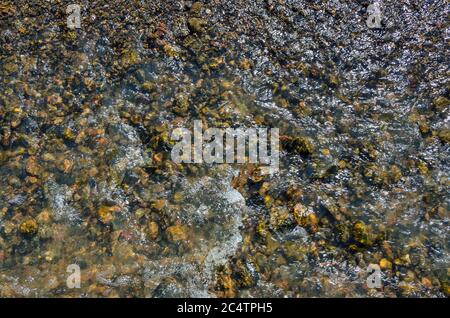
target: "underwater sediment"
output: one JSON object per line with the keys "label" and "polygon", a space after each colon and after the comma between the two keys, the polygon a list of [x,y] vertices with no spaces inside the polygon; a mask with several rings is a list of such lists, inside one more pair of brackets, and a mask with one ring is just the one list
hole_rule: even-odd
{"label": "underwater sediment", "polygon": [[[238,0],[231,1],[0,1],[0,297],[449,297],[449,75],[449,5],[447,1],[382,1],[381,28],[367,27],[369,1]],[[170,158],[173,128],[191,126],[200,119],[205,127],[267,127],[280,129],[280,168],[277,174],[261,177],[258,164],[176,164]],[[75,3],[81,7],[81,28],[68,29],[66,6]],[[77,264],[81,270],[81,288],[70,288],[66,283],[70,264]],[[368,265],[379,265],[382,287],[367,287]]]}

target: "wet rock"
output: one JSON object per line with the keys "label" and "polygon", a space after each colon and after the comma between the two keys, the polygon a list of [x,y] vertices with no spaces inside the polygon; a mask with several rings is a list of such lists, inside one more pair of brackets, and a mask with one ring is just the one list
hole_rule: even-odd
{"label": "wet rock", "polygon": [[411,264],[411,262],[409,254],[405,254],[400,257],[395,259],[394,262],[396,265],[407,266]]}
{"label": "wet rock", "polygon": [[167,203],[165,199],[158,199],[153,202],[151,206],[152,208],[153,209],[159,212],[163,210]]}
{"label": "wet rock", "polygon": [[428,168],[427,164],[422,161],[417,164],[417,168],[419,172],[421,175],[425,175],[428,174],[429,169]]}
{"label": "wet rock", "polygon": [[256,227],[256,233],[262,237],[264,238],[265,237],[268,235],[268,232],[265,221],[263,220],[264,219],[260,220]]}
{"label": "wet rock", "polygon": [[121,60],[123,67],[127,68],[140,62],[140,57],[138,52],[132,49],[126,49],[122,51]]}
{"label": "wet rock", "polygon": [[203,3],[201,2],[194,2],[191,7],[190,10],[191,13],[195,14],[199,14],[203,6]]}
{"label": "wet rock", "polygon": [[219,297],[235,297],[236,295],[236,288],[235,283],[231,276],[230,272],[224,269],[220,270],[218,270],[216,274],[216,280],[215,289],[218,294]]}
{"label": "wet rock", "polygon": [[237,284],[243,288],[248,288],[255,285],[256,284],[258,279],[258,275],[254,268],[251,265],[240,260],[238,260],[235,265],[233,270],[234,274],[236,277]]}
{"label": "wet rock", "polygon": [[69,141],[75,141],[75,140],[77,136],[75,132],[71,129],[70,128],[66,128],[63,133],[64,138]]}
{"label": "wet rock", "polygon": [[172,46],[168,44],[164,44],[163,46],[163,50],[166,55],[170,57],[174,57],[178,56],[178,53],[176,49]]}
{"label": "wet rock", "polygon": [[288,223],[292,223],[289,220],[290,215],[288,211],[285,207],[275,207],[271,209],[270,210],[270,225],[275,229],[279,229],[277,228],[290,224]]}
{"label": "wet rock", "polygon": [[354,240],[363,245],[372,245],[373,243],[373,237],[368,227],[364,222],[360,221],[357,221],[353,226],[352,235],[354,239]]}
{"label": "wet rock", "polygon": [[439,111],[443,111],[448,108],[448,107],[450,104],[450,100],[444,96],[438,96],[440,97],[436,97],[433,101],[433,104],[436,110]]}
{"label": "wet rock", "polygon": [[293,211],[293,215],[295,222],[299,225],[303,227],[308,227],[314,232],[316,232],[318,228],[318,220],[316,215],[312,209],[306,207],[299,203],[294,206]]}
{"label": "wet rock", "polygon": [[347,226],[344,224],[339,224],[336,226],[338,233],[338,237],[339,241],[343,243],[347,243],[350,239],[351,237],[351,233]]}
{"label": "wet rock", "polygon": [[36,234],[38,230],[38,226],[37,222],[33,219],[27,219],[20,224],[19,229],[20,233],[24,234],[25,235],[31,235],[29,236]]}
{"label": "wet rock", "polygon": [[431,281],[431,280],[426,277],[423,277],[421,280],[422,285],[426,288],[431,289],[433,286],[432,282]]}
{"label": "wet rock", "polygon": [[6,75],[10,75],[18,71],[19,68],[17,64],[13,63],[7,63],[3,65],[3,69]]}
{"label": "wet rock", "polygon": [[98,210],[98,216],[100,221],[105,224],[109,224],[114,218],[114,213],[119,211],[122,209],[118,206],[113,206],[101,205]]}
{"label": "wet rock", "polygon": [[247,59],[242,59],[239,64],[240,68],[244,70],[250,70],[248,69],[252,68],[253,62],[252,64],[251,60]]}
{"label": "wet rock", "polygon": [[380,268],[384,270],[388,269],[392,269],[392,263],[388,260],[384,258],[380,260],[379,264]]}
{"label": "wet rock", "polygon": [[182,116],[186,116],[188,111],[189,105],[189,100],[187,95],[183,94],[178,94],[175,99],[173,110],[175,114]]}
{"label": "wet rock", "polygon": [[13,16],[16,12],[16,7],[13,5],[7,2],[5,3],[1,3],[0,6],[0,15],[9,16]]}
{"label": "wet rock", "polygon": [[295,152],[304,155],[308,155],[312,154],[315,150],[315,147],[309,138],[300,136],[301,137],[280,136],[280,139],[282,147],[288,151],[293,152]]}
{"label": "wet rock", "polygon": [[152,295],[152,297],[159,298],[177,298],[186,296],[183,286],[180,284],[174,279],[170,278],[166,278],[163,282],[160,283],[154,291]]}
{"label": "wet rock", "polygon": [[442,290],[444,293],[446,297],[450,297],[450,284],[446,282],[442,284]]}
{"label": "wet rock", "polygon": [[47,97],[47,103],[50,105],[54,106],[61,105],[63,101],[62,97],[58,94],[52,94]]}
{"label": "wet rock", "polygon": [[51,219],[51,215],[49,211],[46,209],[45,209],[37,215],[36,219],[39,224],[47,224],[49,223]]}
{"label": "wet rock", "polygon": [[157,223],[152,221],[148,223],[148,231],[149,237],[153,240],[154,240],[158,237],[159,231],[159,227]]}
{"label": "wet rock", "polygon": [[447,144],[450,143],[450,129],[446,128],[442,128],[444,129],[439,130],[437,134],[440,140]]}
{"label": "wet rock", "polygon": [[299,186],[295,185],[290,185],[286,191],[286,194],[291,201],[295,202],[300,200],[303,194],[303,192],[301,188]]}
{"label": "wet rock", "polygon": [[198,33],[201,33],[205,31],[204,27],[207,25],[207,22],[204,20],[200,18],[190,18],[188,21],[188,25],[191,30]]}
{"label": "wet rock", "polygon": [[393,181],[394,183],[400,181],[400,180],[402,177],[402,173],[399,167],[395,165],[392,165],[390,168],[389,173],[389,177],[392,183]]}
{"label": "wet rock", "polygon": [[168,238],[172,243],[176,243],[182,241],[186,241],[188,238],[187,230],[185,226],[179,225],[173,225],[175,226],[171,226],[166,229],[166,234]]}
{"label": "wet rock", "polygon": [[28,158],[26,165],[26,172],[31,175],[35,176],[39,176],[40,174],[41,168],[39,164],[37,162],[37,158],[34,156],[32,156]]}
{"label": "wet rock", "polygon": [[311,116],[312,112],[312,110],[304,101],[300,101],[297,107],[293,109],[294,114],[298,117],[304,117]]}
{"label": "wet rock", "polygon": [[[430,10],[427,2],[416,2],[413,14],[400,3],[384,1],[382,10],[390,15],[383,30],[373,32],[363,23],[345,23],[365,18],[366,4],[361,2],[249,1],[223,3],[215,1],[146,1],[92,2],[79,30],[68,30],[59,15],[65,13],[48,3],[29,5],[18,0],[0,2],[0,14],[4,27],[0,33],[2,89],[0,99],[0,296],[177,297],[187,296],[256,297],[381,297],[412,296],[441,297],[449,295],[446,250],[446,198],[448,93],[445,43],[446,9]],[[200,117],[208,127],[278,127],[284,135],[281,140],[280,172],[263,179],[256,168],[222,165],[222,170],[243,168],[232,184],[242,195],[230,194],[241,203],[235,210],[228,201],[221,200],[223,178],[213,175],[208,165],[172,165],[168,152],[173,145],[169,136],[174,127],[191,127],[191,119]],[[366,264],[380,264],[386,284],[381,290],[365,289],[355,284]],[[84,272],[81,290],[65,288],[66,265],[75,262],[85,262],[88,273]],[[28,237],[19,230],[21,223],[33,218],[38,226],[37,233]],[[180,188],[183,179],[197,179],[201,174],[215,179],[204,188],[193,182]],[[413,248],[406,243],[418,229],[423,246]],[[100,268],[93,263],[116,268],[102,277]],[[182,231],[166,228],[177,223],[184,224]],[[360,218],[366,222],[362,228],[354,225]],[[379,246],[376,231],[385,235]],[[406,49],[396,55],[396,44]]]}
{"label": "wet rock", "polygon": [[141,87],[143,91],[147,91],[145,92],[151,93],[155,91],[156,89],[157,88],[155,83],[150,81],[147,81],[143,83]]}

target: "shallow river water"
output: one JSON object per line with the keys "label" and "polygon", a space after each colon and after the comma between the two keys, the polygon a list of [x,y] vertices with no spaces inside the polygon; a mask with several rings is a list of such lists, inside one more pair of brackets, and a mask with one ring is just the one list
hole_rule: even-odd
{"label": "shallow river water", "polygon": [[[369,1],[237,0],[187,1],[50,1],[0,1],[0,297],[438,297],[449,297],[449,140],[449,3],[445,1],[379,1],[381,23],[378,29],[367,26]],[[191,129],[197,119],[206,127],[278,128],[280,132],[280,171],[261,177],[258,164],[177,164],[171,159],[172,131],[179,126]],[[66,7],[73,3],[80,5],[81,28],[68,29]],[[81,270],[79,289],[67,283],[73,273],[68,267],[73,264]],[[376,288],[367,280],[376,276]]]}

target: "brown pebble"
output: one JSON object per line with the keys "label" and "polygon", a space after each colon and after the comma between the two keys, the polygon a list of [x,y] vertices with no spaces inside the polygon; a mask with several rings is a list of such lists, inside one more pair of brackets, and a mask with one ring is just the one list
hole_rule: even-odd
{"label": "brown pebble", "polygon": [[159,229],[158,225],[157,223],[152,221],[153,222],[149,222],[148,227],[148,231],[150,238],[154,240],[158,237]]}
{"label": "brown pebble", "polygon": [[166,229],[166,233],[170,241],[175,242],[177,242],[187,240],[188,236],[186,232],[186,228],[184,226],[180,225],[173,225],[175,226],[170,226],[170,227]]}

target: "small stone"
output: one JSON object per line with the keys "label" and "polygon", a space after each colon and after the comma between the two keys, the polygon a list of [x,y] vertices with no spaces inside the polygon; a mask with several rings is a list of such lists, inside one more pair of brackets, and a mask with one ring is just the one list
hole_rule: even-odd
{"label": "small stone", "polygon": [[316,215],[312,210],[312,209],[304,207],[302,204],[298,203],[294,206],[293,215],[294,219],[297,224],[303,227],[308,227],[314,232],[316,232],[318,228],[318,220]]}
{"label": "small stone", "polygon": [[276,98],[275,101],[277,105],[278,106],[282,108],[287,108],[289,106],[289,102],[284,98]]}
{"label": "small stone", "polygon": [[50,251],[47,251],[44,253],[45,259],[47,262],[52,262],[55,256],[55,253],[53,251],[49,250]]}
{"label": "small stone", "polygon": [[125,67],[129,67],[133,65],[138,64],[140,61],[140,57],[138,53],[134,50],[128,49],[126,49],[122,51],[122,55],[121,60],[122,58],[122,63],[124,66]]}
{"label": "small stone", "polygon": [[37,163],[37,160],[35,156],[32,156],[28,158],[26,166],[26,172],[31,175],[36,176],[38,176],[40,171],[40,167]]}
{"label": "small stone", "polygon": [[287,195],[289,199],[295,202],[300,200],[303,194],[303,192],[301,188],[299,186],[295,185],[290,185],[286,191],[286,195]]}
{"label": "small stone", "polygon": [[329,84],[333,86],[335,86],[339,85],[339,79],[337,75],[333,74],[332,73],[329,77]]}
{"label": "small stone", "polygon": [[240,68],[244,70],[249,70],[252,66],[252,64],[250,60],[248,59],[243,59],[239,64]]}
{"label": "small stone", "polygon": [[446,128],[442,128],[444,129],[440,129],[437,133],[438,138],[442,141],[446,143],[450,143],[450,129]]}
{"label": "small stone", "polygon": [[33,176],[28,176],[26,180],[31,183],[33,184],[37,183],[39,179]]}
{"label": "small stone", "polygon": [[232,89],[233,85],[230,81],[223,80],[222,82],[221,80],[221,87],[226,90],[228,90]]}
{"label": "small stone", "polygon": [[50,214],[48,210],[46,209],[45,209],[40,213],[39,213],[36,219],[38,223],[45,224],[50,222]]}
{"label": "small stone", "polygon": [[307,215],[307,211],[305,207],[302,204],[298,203],[294,206],[293,212],[294,220],[295,220],[297,224],[301,225],[302,223],[302,218],[306,217]]}
{"label": "small stone", "polygon": [[166,204],[166,200],[162,199],[159,199],[157,200],[150,206],[154,209],[158,211],[162,211],[164,208]]}
{"label": "small stone", "polygon": [[262,237],[266,237],[268,233],[265,222],[263,219],[261,219],[256,227],[256,233]]}
{"label": "small stone", "polygon": [[336,228],[338,232],[338,237],[339,241],[343,243],[347,243],[349,241],[350,237],[350,232],[348,228],[345,224],[341,223],[336,225]]}
{"label": "small stone", "polygon": [[312,113],[312,109],[306,105],[307,104],[303,101],[300,101],[298,105],[293,111],[297,117],[306,117],[311,115]]}
{"label": "small stone", "polygon": [[360,221],[359,221],[354,224],[352,233],[355,240],[356,241],[361,244],[366,245],[371,245],[371,239],[370,234],[368,228],[364,222]]}
{"label": "small stone", "polygon": [[282,226],[290,224],[289,223],[289,213],[287,209],[281,206],[277,206],[270,209],[270,224],[273,229],[277,229]]}
{"label": "small stone", "polygon": [[135,211],[135,215],[138,219],[144,216],[147,212],[147,210],[140,208]]}
{"label": "small stone", "polygon": [[398,285],[400,291],[403,297],[409,297],[416,292],[417,289],[413,283],[404,281],[401,281]]}
{"label": "small stone", "polygon": [[220,65],[224,63],[224,61],[223,57],[215,57],[210,60],[209,67],[213,69],[217,69]]}
{"label": "small stone", "polygon": [[331,153],[329,149],[322,149],[321,152],[324,156],[330,156]]}
{"label": "small stone", "polygon": [[427,277],[423,277],[421,280],[422,285],[427,288],[429,288],[429,289],[433,287],[433,285],[431,281]]}
{"label": "small stone", "polygon": [[166,231],[167,236],[170,241],[175,243],[176,242],[183,241],[187,240],[188,236],[185,227],[181,225],[175,225],[167,228]]}
{"label": "small stone", "polygon": [[166,44],[163,45],[163,49],[166,55],[170,57],[176,57],[178,54],[178,52],[170,45],[166,43]]}
{"label": "small stone", "polygon": [[188,21],[188,25],[191,30],[195,32],[200,33],[204,31],[204,26],[208,23],[204,20],[199,18],[190,18]]}
{"label": "small stone", "polygon": [[183,193],[181,192],[175,192],[173,196],[173,201],[176,203],[178,203],[182,201],[184,197]]}
{"label": "small stone", "polygon": [[189,107],[189,99],[187,95],[183,94],[177,94],[175,98],[175,100],[173,110],[174,113],[181,116],[186,115]]}
{"label": "small stone", "polygon": [[194,14],[198,14],[202,8],[203,7],[203,3],[201,2],[196,2],[192,4],[190,11]]}
{"label": "small stone", "polygon": [[18,65],[14,63],[7,63],[3,65],[3,68],[6,74],[6,75],[10,75],[18,71]]}
{"label": "small stone", "polygon": [[98,216],[101,222],[105,224],[106,224],[110,223],[113,219],[113,212],[117,212],[121,210],[119,206],[110,206],[102,205],[98,210]]}
{"label": "small stone", "polygon": [[156,90],[156,86],[155,83],[148,81],[147,81],[143,83],[141,87],[142,89],[143,90],[150,93]]}
{"label": "small stone", "polygon": [[273,201],[272,197],[271,196],[267,194],[268,195],[265,195],[263,199],[266,207],[270,207],[272,205]]}
{"label": "small stone", "polygon": [[57,105],[62,104],[62,100],[63,101],[60,95],[57,94],[53,94],[47,97],[47,103],[50,105]]}
{"label": "small stone", "polygon": [[64,173],[68,173],[72,168],[73,167],[73,163],[72,161],[68,159],[64,159],[62,165],[62,169]]}
{"label": "small stone", "polygon": [[266,182],[263,182],[259,190],[258,191],[259,195],[263,196],[268,192],[270,187],[270,183]]}
{"label": "small stone", "polygon": [[42,155],[42,159],[47,162],[53,162],[57,159],[56,158],[53,154],[49,153],[45,153]]}
{"label": "small stone", "polygon": [[385,258],[384,258],[380,260],[379,264],[381,269],[385,270],[386,269],[392,269],[392,263],[388,260]]}
{"label": "small stone", "polygon": [[71,141],[75,141],[76,137],[76,136],[73,130],[69,128],[66,128],[64,131],[63,135],[65,139]]}
{"label": "small stone", "polygon": [[94,177],[98,174],[98,169],[95,167],[93,167],[89,169],[88,174],[89,176],[93,178]]}
{"label": "small stone", "polygon": [[263,181],[266,177],[266,175],[262,172],[260,167],[257,167],[257,168],[253,170],[250,178],[254,183],[258,183]]}
{"label": "small stone", "polygon": [[25,235],[32,235],[36,234],[38,230],[38,226],[37,222],[33,219],[30,219],[26,220],[20,224],[19,229],[20,232]]}
{"label": "small stone", "polygon": [[347,165],[346,161],[344,160],[340,160],[337,165],[339,169],[345,169]]}
{"label": "small stone", "polygon": [[301,136],[298,137],[282,136],[279,138],[284,149],[288,150],[286,151],[296,152],[303,155],[308,155],[312,154],[315,150],[315,148],[313,144],[309,138]]}
{"label": "small stone", "polygon": [[154,240],[158,237],[159,229],[158,224],[156,222],[152,221],[153,222],[149,222],[148,227],[148,232],[151,239]]}
{"label": "small stone", "polygon": [[441,111],[445,110],[450,104],[450,100],[447,98],[443,96],[438,96],[440,97],[436,97],[433,101],[433,104],[436,109],[436,110]]}
{"label": "small stone", "polygon": [[423,162],[419,162],[417,165],[417,168],[420,174],[422,175],[426,175],[428,173],[428,169],[427,164]]}
{"label": "small stone", "polygon": [[399,182],[402,177],[402,173],[399,167],[395,165],[393,165],[390,167],[389,174],[390,172],[390,177],[393,182]]}
{"label": "small stone", "polygon": [[8,221],[4,223],[3,227],[3,231],[6,235],[10,235],[8,234],[12,233],[16,226],[13,222],[9,221]]}

